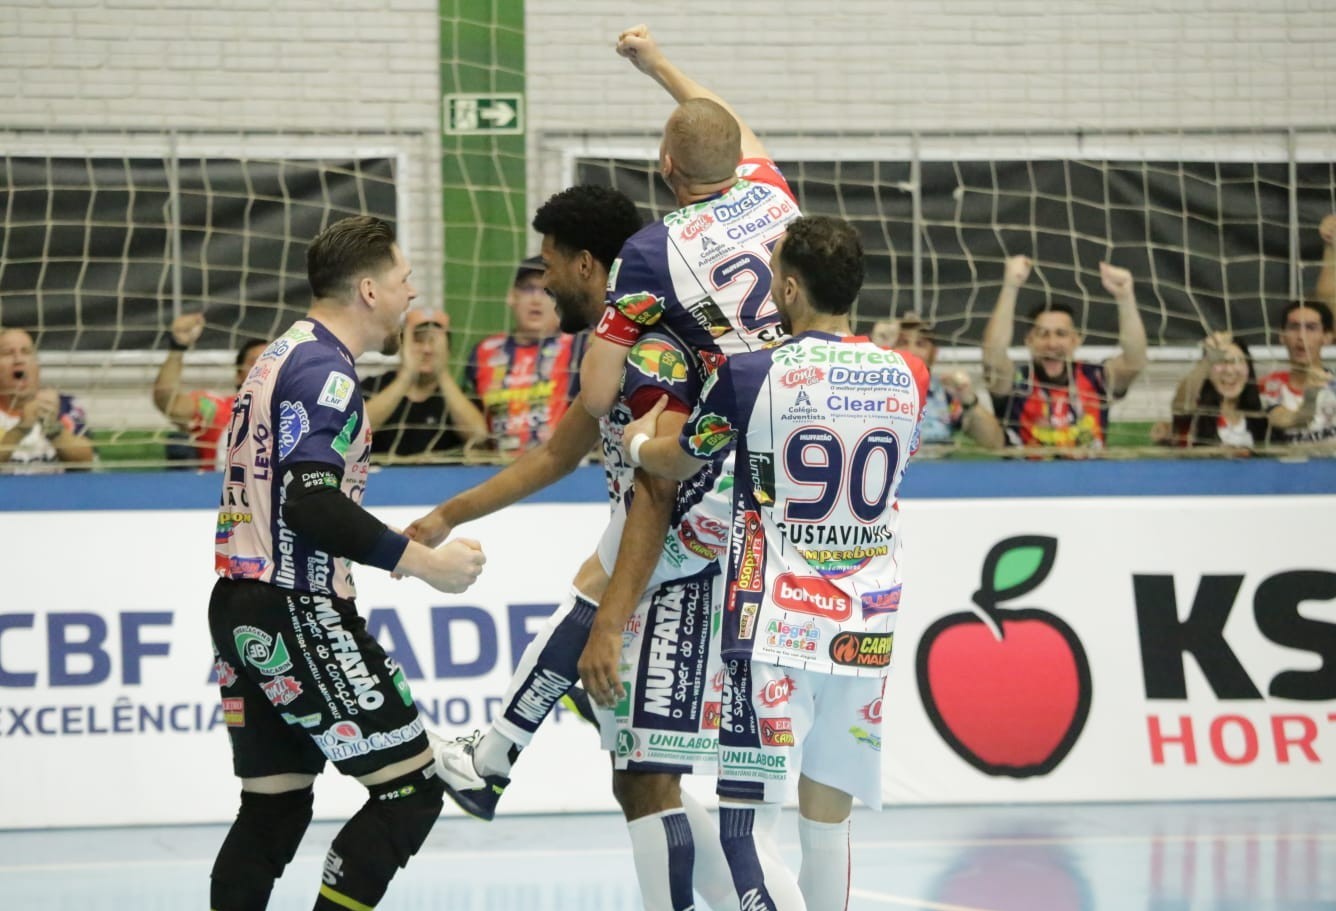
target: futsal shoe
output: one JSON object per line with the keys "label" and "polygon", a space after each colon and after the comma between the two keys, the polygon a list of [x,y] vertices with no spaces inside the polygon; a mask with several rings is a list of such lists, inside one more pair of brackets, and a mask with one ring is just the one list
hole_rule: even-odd
{"label": "futsal shoe", "polygon": [[465,813],[484,821],[494,820],[497,803],[511,779],[500,775],[481,775],[475,767],[474,758],[475,749],[482,737],[482,732],[475,730],[471,735],[447,740],[427,731],[437,772],[448,794]]}

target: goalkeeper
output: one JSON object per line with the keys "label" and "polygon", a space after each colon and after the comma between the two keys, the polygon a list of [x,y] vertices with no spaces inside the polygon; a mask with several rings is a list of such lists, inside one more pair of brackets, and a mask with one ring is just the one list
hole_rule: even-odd
{"label": "goalkeeper", "polygon": [[422,722],[402,672],[372,636],[355,608],[352,561],[421,578],[440,591],[462,592],[475,581],[485,560],[476,542],[455,540],[433,551],[389,529],[359,506],[368,477],[370,436],[353,365],[358,354],[383,345],[393,354],[405,312],[414,295],[409,267],[388,224],[359,215],[331,224],[309,246],[306,259],[313,298],[310,312],[265,349],[234,402],[215,539],[216,581],[207,613],[234,770],[242,785],[239,812],[217,855],[211,876],[210,907],[216,911],[259,911],[267,906],[273,884],[294,856],[312,816],[313,782],[328,760],[366,786],[369,799],[336,835],[325,860],[316,911],[375,907],[395,875],[423,845],[440,811],[444,789],[436,775]]}

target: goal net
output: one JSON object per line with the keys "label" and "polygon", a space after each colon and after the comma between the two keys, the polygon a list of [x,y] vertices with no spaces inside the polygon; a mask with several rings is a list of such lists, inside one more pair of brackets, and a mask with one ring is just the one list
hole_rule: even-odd
{"label": "goal net", "polygon": [[[567,184],[589,182],[619,186],[655,218],[674,207],[655,165],[659,137],[540,134],[530,141],[528,207],[516,202],[514,171],[524,163],[511,152],[482,155],[464,149],[440,186],[425,155],[408,156],[398,137],[69,132],[0,130],[0,326],[26,328],[38,342],[45,382],[85,398],[104,464],[140,465],[161,460],[173,431],[152,406],[150,390],[176,314],[203,312],[207,331],[186,360],[185,387],[231,391],[236,351],[247,339],[276,337],[309,303],[304,262],[306,244],[323,226],[345,215],[367,213],[395,222],[430,300],[440,286],[437,266],[471,278],[451,291],[452,357],[457,370],[473,341],[505,323],[500,298],[517,259],[537,245],[524,229],[534,206]],[[1018,301],[1014,346],[1022,345],[1026,313],[1044,302],[1069,305],[1085,338],[1081,356],[1099,361],[1117,349],[1117,311],[1098,279],[1102,259],[1131,270],[1151,347],[1152,367],[1113,411],[1112,445],[1138,447],[1149,442],[1149,422],[1168,418],[1170,393],[1207,331],[1228,331],[1251,344],[1261,373],[1283,361],[1275,321],[1285,303],[1312,291],[1325,250],[1317,225],[1336,210],[1336,131],[1318,129],[1107,133],[804,133],[764,137],[808,213],[841,215],[858,225],[868,253],[868,279],[855,316],[862,326],[914,310],[934,325],[941,364],[958,363],[978,381],[978,349],[1008,255],[1027,254],[1036,266]],[[432,250],[435,232],[422,229],[426,198],[444,190],[444,252]],[[500,246],[479,239],[500,217],[510,229]],[[473,102],[472,115],[497,119],[505,114]],[[372,355],[361,366],[371,373],[390,365]]]}
{"label": "goal net", "polygon": [[[1077,356],[1099,362],[1118,350],[1118,307],[1100,284],[1101,260],[1129,269],[1151,348],[1148,372],[1113,409],[1112,446],[1138,448],[1150,443],[1150,422],[1168,419],[1174,385],[1198,356],[1206,333],[1225,330],[1250,345],[1260,375],[1284,363],[1276,321],[1287,302],[1313,294],[1325,252],[1318,225],[1336,209],[1336,130],[1297,130],[902,134],[891,133],[764,136],[807,214],[839,215],[858,225],[868,257],[867,279],[854,316],[862,327],[912,311],[931,324],[940,346],[939,363],[959,362],[978,384],[979,346],[1001,284],[1006,257],[1022,254],[1033,258],[1035,268],[1019,296],[1012,354],[1019,361],[1031,310],[1056,303],[1071,308],[1084,339]],[[676,205],[657,174],[657,138],[584,136],[550,136],[548,153],[563,159],[562,181],[615,184],[656,218]]]}
{"label": "goal net", "polygon": [[310,306],[305,263],[306,243],[327,224],[351,214],[372,214],[398,224],[401,237],[411,243],[404,213],[402,150],[353,140],[154,134],[70,134],[14,131],[0,134],[0,327],[27,329],[40,352],[42,384],[75,394],[85,404],[104,462],[159,462],[173,435],[149,397],[154,375],[164,359],[173,319],[180,314],[203,314],[205,331],[188,356],[185,388],[233,389],[236,350],[248,341],[273,339]]}

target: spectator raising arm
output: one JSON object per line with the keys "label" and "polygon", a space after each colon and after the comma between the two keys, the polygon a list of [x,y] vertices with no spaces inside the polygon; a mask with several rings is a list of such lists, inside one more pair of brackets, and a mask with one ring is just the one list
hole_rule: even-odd
{"label": "spectator raising arm", "polygon": [[185,352],[197,342],[206,327],[203,313],[180,314],[173,321],[170,328],[171,348],[154,381],[152,392],[154,405],[169,420],[178,426],[187,427],[195,416],[195,406],[190,396],[181,394],[180,387]]}
{"label": "spectator raising arm", "polygon": [[366,399],[365,404],[368,425],[375,431],[384,429],[397,408],[410,391],[419,372],[421,355],[418,346],[406,342],[401,349],[401,364],[390,381],[385,383],[380,390]]}
{"label": "spectator raising arm", "polygon": [[1319,226],[1319,232],[1324,244],[1322,266],[1314,288],[1315,298],[1329,307],[1336,310],[1336,212],[1324,217]]}
{"label": "spectator raising arm", "polygon": [[1105,365],[1108,377],[1109,391],[1113,398],[1121,397],[1147,365],[1147,340],[1144,325],[1139,313],[1133,287],[1133,278],[1130,271],[1105,262],[1100,262],[1100,273],[1103,286],[1117,302],[1119,317],[1119,353],[1108,360]]}
{"label": "spectator raising arm", "polygon": [[1031,273],[1033,263],[1028,256],[1021,255],[1009,257],[1005,262],[1003,282],[992,314],[985,328],[982,346],[982,355],[984,380],[990,394],[995,398],[1007,396],[1012,391],[1014,368],[1008,353],[1014,330],[1015,311],[1019,290]]}

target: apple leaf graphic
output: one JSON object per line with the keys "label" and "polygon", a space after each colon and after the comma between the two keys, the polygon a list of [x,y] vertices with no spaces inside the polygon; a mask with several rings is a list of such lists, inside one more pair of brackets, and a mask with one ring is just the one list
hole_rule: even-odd
{"label": "apple leaf graphic", "polygon": [[1016,598],[1037,588],[1047,577],[1055,562],[1058,539],[1047,536],[1028,535],[1005,539],[994,545],[986,556],[981,574],[981,589],[972,595],[972,600],[986,611],[994,607],[998,602]]}

